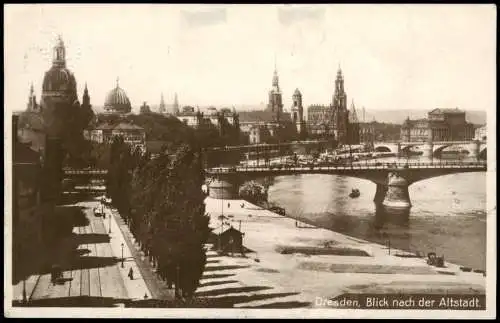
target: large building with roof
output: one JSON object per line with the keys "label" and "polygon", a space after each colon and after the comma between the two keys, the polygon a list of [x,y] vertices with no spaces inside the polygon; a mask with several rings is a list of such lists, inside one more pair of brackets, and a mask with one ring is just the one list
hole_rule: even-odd
{"label": "large building with roof", "polygon": [[289,112],[284,111],[283,106],[282,93],[279,84],[279,78],[276,68],[273,73],[272,86],[268,94],[268,102],[265,110],[243,111],[239,113],[239,123],[241,131],[247,136],[248,142],[252,144],[265,143],[272,141],[288,140],[293,138],[296,139],[300,134],[304,134],[306,129],[304,119],[302,99],[302,95],[297,88],[292,97],[292,106]]}
{"label": "large building with roof", "polygon": [[464,111],[457,108],[453,109],[442,109],[438,108],[428,112],[428,118],[423,119],[411,120],[407,117],[401,128],[401,140],[409,142],[422,141],[465,141],[472,140],[475,136],[473,124],[466,121],[466,115]]}
{"label": "large building with roof", "polygon": [[93,129],[85,130],[84,134],[86,139],[94,142],[99,143],[110,144],[115,137],[121,136],[126,144],[129,144],[133,149],[138,148],[145,152],[146,136],[145,129],[137,125],[125,122],[120,122],[116,124],[112,124],[104,123],[99,125]]}

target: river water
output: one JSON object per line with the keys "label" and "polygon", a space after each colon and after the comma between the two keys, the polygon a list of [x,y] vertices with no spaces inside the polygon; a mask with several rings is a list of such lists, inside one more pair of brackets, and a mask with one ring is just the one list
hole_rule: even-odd
{"label": "river water", "polygon": [[[446,261],[478,269],[486,270],[486,172],[462,173],[436,177],[414,183],[408,188],[413,208],[403,211],[392,211],[376,206],[373,200],[377,186],[370,181],[356,178],[333,175],[297,175],[276,177],[273,184],[269,188],[269,200],[285,208],[288,215],[318,226],[368,241],[390,245],[395,248],[422,253],[435,252],[439,256],[444,255]],[[348,196],[352,188],[360,189],[361,197],[352,199]]]}

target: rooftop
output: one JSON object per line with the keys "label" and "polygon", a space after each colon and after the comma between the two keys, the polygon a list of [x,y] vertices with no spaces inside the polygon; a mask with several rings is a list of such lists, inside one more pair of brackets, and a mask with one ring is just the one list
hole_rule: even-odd
{"label": "rooftop", "polygon": [[429,112],[429,114],[439,114],[443,113],[448,114],[465,114],[465,111],[461,110],[458,108],[453,109],[447,108],[437,108]]}
{"label": "rooftop", "polygon": [[[245,111],[239,112],[239,119],[240,123],[257,122],[272,122],[276,121],[274,112],[262,110],[260,111]],[[284,112],[280,115],[280,120],[283,121],[291,121],[290,113]]]}

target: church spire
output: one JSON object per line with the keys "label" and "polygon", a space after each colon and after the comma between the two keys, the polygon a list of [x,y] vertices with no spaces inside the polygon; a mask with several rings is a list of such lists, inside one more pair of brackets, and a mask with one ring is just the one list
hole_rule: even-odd
{"label": "church spire", "polygon": [[179,112],[179,108],[178,97],[177,93],[175,93],[173,107],[173,113],[174,115],[178,113]]}
{"label": "church spire", "polygon": [[82,107],[90,107],[90,97],[89,95],[87,86],[87,82],[85,82],[84,93],[83,92],[82,103]]}
{"label": "church spire", "polygon": [[161,113],[165,113],[166,108],[165,105],[163,93],[161,93],[161,98],[160,102],[159,111]]}
{"label": "church spire", "polygon": [[356,109],[354,104],[354,100],[352,100],[352,101],[349,114],[349,123],[358,123],[358,119]]}

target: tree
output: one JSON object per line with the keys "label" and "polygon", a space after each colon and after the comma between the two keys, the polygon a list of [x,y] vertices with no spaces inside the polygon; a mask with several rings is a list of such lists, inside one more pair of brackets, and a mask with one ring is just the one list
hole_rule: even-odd
{"label": "tree", "polygon": [[266,188],[262,185],[254,181],[249,181],[242,185],[239,190],[239,197],[251,203],[259,205],[267,201],[268,196]]}
{"label": "tree", "polygon": [[131,184],[131,228],[145,253],[158,264],[158,274],[167,281],[169,285],[175,284],[178,293],[191,298],[198,285],[206,261],[204,244],[208,238],[209,230],[208,224],[209,218],[205,214],[203,193],[201,189],[204,179],[200,152],[187,144],[182,144],[175,146],[171,145],[156,158],[139,160],[133,173]]}

